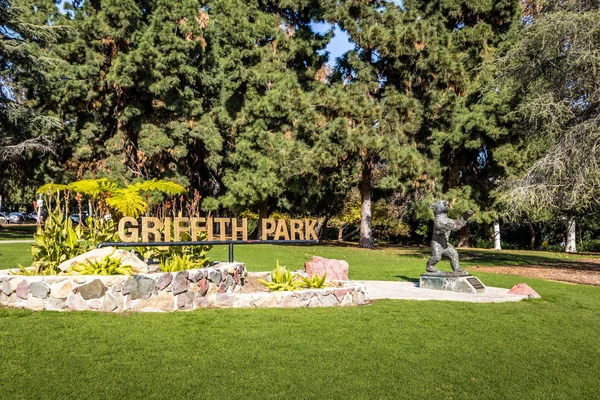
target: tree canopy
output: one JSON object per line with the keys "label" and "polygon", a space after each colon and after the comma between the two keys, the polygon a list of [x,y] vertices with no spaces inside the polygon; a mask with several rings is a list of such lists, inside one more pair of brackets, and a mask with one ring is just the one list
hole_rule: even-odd
{"label": "tree canopy", "polygon": [[[194,189],[205,213],[245,212],[265,217],[274,212],[336,221],[341,238],[347,225],[360,226],[360,246],[373,247],[376,233],[424,237],[431,215],[426,206],[437,196],[453,201],[455,214],[474,209],[477,221],[487,227],[503,213],[540,221],[550,215],[580,215],[597,210],[600,187],[598,113],[598,3],[594,1],[445,0],[361,1],[122,0],[118,1],[75,0],[58,7],[53,0],[0,1],[0,135],[0,163],[22,163],[3,181],[1,189],[17,204],[48,180],[56,183],[106,178],[122,187],[133,187],[138,182],[164,179]],[[354,47],[334,61],[325,52],[336,26],[348,35]],[[323,35],[315,30],[314,23],[329,23],[332,29]],[[460,232],[460,243],[466,245],[471,234],[468,226]],[[9,155],[17,153],[38,161],[26,162]]]}

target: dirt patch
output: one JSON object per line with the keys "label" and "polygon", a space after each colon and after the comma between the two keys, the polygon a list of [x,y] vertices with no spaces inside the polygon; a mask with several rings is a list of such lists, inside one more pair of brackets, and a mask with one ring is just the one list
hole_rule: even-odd
{"label": "dirt patch", "polygon": [[[596,286],[600,286],[600,262],[596,259],[580,260],[588,264],[586,268],[582,268],[581,265],[574,265],[568,268],[537,266],[509,266],[479,267],[467,268],[467,270],[481,272],[521,276],[549,280]],[[598,268],[589,268],[589,264],[595,264]]]}
{"label": "dirt patch", "polygon": [[239,293],[248,293],[265,292],[269,292],[268,288],[258,281],[258,278],[254,276],[250,275],[249,274],[246,278],[241,290]]}

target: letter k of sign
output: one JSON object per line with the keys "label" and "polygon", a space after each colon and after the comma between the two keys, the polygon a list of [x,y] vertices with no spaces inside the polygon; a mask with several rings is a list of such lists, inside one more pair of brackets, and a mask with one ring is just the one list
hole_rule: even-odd
{"label": "letter k of sign", "polygon": [[305,222],[305,236],[306,240],[318,240],[318,237],[315,230],[316,225],[318,221],[316,220],[310,220],[306,219]]}

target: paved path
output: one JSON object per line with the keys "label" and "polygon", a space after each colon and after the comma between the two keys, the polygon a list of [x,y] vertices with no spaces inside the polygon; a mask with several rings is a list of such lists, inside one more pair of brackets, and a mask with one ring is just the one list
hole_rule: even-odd
{"label": "paved path", "polygon": [[418,282],[401,282],[379,281],[362,281],[366,287],[366,296],[367,300],[386,299],[425,300],[458,301],[467,302],[499,302],[520,301],[528,296],[508,294],[509,289],[490,287],[486,287],[486,293],[473,294],[427,289],[421,289]]}
{"label": "paved path", "polygon": [[0,240],[0,244],[8,244],[25,243],[33,243],[34,241],[35,240],[27,239],[23,239],[21,240]]}

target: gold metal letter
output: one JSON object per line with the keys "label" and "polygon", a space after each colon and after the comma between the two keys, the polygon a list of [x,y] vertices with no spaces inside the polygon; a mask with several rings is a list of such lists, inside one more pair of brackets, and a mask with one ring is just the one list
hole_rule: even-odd
{"label": "gold metal letter", "polygon": [[[139,239],[139,232],[136,218],[130,217],[124,217],[119,221],[118,228],[118,233],[121,241],[126,242],[137,242]],[[131,223],[131,227],[127,229],[130,229],[131,233],[130,235],[127,235],[126,228],[125,227],[128,222]]]}
{"label": "gold metal letter", "polygon": [[197,241],[198,239],[198,234],[203,231],[206,232],[206,226],[201,226],[200,224],[206,223],[206,218],[192,218],[190,219],[191,231],[191,235],[192,241]]}
{"label": "gold metal letter", "polygon": [[170,217],[166,217],[164,220],[164,241],[166,242],[170,242],[171,240],[171,219]]}
{"label": "gold metal letter", "polygon": [[[188,235],[191,235],[190,231],[189,218],[185,217],[175,217],[174,220],[174,241],[181,241],[181,233],[188,233]],[[182,223],[186,224],[183,226],[181,226],[181,222]]]}
{"label": "gold metal letter", "polygon": [[287,229],[287,225],[285,220],[283,219],[279,219],[277,225],[276,232],[274,236],[274,240],[281,240],[282,235],[284,240],[290,240],[290,237]]}
{"label": "gold metal letter", "polygon": [[306,240],[318,240],[318,237],[315,231],[315,227],[318,221],[317,220],[313,220],[305,219],[305,236]]}
{"label": "gold metal letter", "polygon": [[[142,217],[141,226],[142,224],[142,242],[149,242],[149,234],[151,233],[155,242],[161,242],[161,234],[159,230],[162,226],[161,222],[158,218],[154,217]],[[150,227],[151,222],[153,226]]]}
{"label": "gold metal letter", "polygon": [[207,218],[207,241],[213,241],[213,219],[214,218],[211,217]]}
{"label": "gold metal letter", "polygon": [[226,240],[226,222],[228,222],[231,220],[228,218],[215,218],[214,221],[218,223],[219,223],[219,229],[220,233],[219,240],[224,241]]}
{"label": "gold metal letter", "polygon": [[243,218],[241,219],[242,225],[238,227],[237,222],[237,218],[233,218],[231,219],[232,233],[232,240],[238,240],[238,235],[240,232],[242,236],[241,240],[246,241],[248,240],[248,233],[247,218]]}
{"label": "gold metal letter", "polygon": [[300,240],[304,240],[304,231],[303,233],[304,223],[300,220],[296,219],[292,219],[290,222],[290,236],[291,240],[296,240],[296,234],[298,235],[298,239]]}
{"label": "gold metal letter", "polygon": [[[261,236],[261,240],[267,240],[269,234],[272,234],[271,235],[275,233],[275,228],[276,228],[274,219],[261,219],[261,230],[262,234]],[[267,229],[267,225],[269,226]]]}

